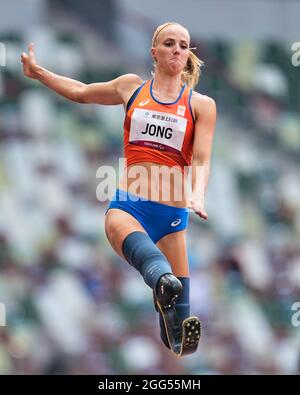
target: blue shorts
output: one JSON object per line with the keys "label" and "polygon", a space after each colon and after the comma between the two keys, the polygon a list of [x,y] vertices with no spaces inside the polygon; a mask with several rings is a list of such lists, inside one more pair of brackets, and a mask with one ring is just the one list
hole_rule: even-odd
{"label": "blue shorts", "polygon": [[129,192],[117,189],[115,194],[109,205],[107,211],[112,208],[116,208],[129,213],[141,224],[152,240],[155,243],[164,236],[171,233],[183,230],[188,226],[189,210],[185,208],[176,207],[153,201],[145,199],[129,193]]}

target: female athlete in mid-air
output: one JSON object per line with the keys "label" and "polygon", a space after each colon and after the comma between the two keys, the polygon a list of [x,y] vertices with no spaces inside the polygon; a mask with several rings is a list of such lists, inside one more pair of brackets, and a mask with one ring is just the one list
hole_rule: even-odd
{"label": "female athlete in mid-air", "polygon": [[[168,22],[158,27],[153,35],[151,52],[154,63],[153,79],[145,81],[135,74],[125,74],[109,82],[88,84],[54,74],[37,64],[34,53],[33,45],[29,45],[29,52],[21,55],[24,72],[26,76],[37,80],[60,95],[79,103],[95,103],[105,105],[116,105],[123,104],[125,110],[124,137],[125,169],[117,190],[109,205],[105,219],[105,228],[108,240],[115,251],[141,273],[146,284],[153,289],[155,307],[159,313],[162,342],[178,357],[196,351],[200,337],[201,328],[199,318],[190,315],[189,292],[189,269],[186,245],[186,232],[190,209],[204,219],[208,218],[204,205],[204,196],[209,177],[212,147],[216,118],[216,108],[214,100],[193,90],[198,81],[202,63],[190,49],[190,38],[188,30],[178,23]],[[191,167],[191,190],[188,194],[188,171]]]}

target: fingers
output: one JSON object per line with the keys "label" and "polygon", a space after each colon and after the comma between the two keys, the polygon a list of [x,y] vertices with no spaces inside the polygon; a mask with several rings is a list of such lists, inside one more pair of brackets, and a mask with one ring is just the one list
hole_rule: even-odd
{"label": "fingers", "polygon": [[32,63],[36,63],[36,61],[34,51],[34,45],[32,42],[31,45],[30,43],[28,47],[29,55],[29,61]]}
{"label": "fingers", "polygon": [[207,220],[208,218],[208,214],[203,210],[194,210],[194,211],[199,217],[204,219]]}
{"label": "fingers", "polygon": [[27,75],[28,71],[28,58],[27,54],[23,52],[21,55],[21,60],[23,68],[23,71],[24,75]]}
{"label": "fingers", "polygon": [[201,206],[202,205],[193,204],[193,202],[189,199],[188,198],[186,207],[191,211],[195,212],[198,216],[206,220],[208,219],[208,215],[204,209],[200,208]]}
{"label": "fingers", "polygon": [[22,52],[21,57],[21,61],[23,65],[23,70],[25,75],[32,78],[32,71],[36,64],[36,61],[34,51],[34,45],[32,42],[28,47],[28,55],[26,52]]}
{"label": "fingers", "polygon": [[208,215],[207,214],[205,211],[199,211],[201,212],[196,212],[196,214],[197,214],[202,218],[206,220],[208,219]]}
{"label": "fingers", "polygon": [[24,52],[21,54],[21,60],[23,64],[28,58],[27,54]]}
{"label": "fingers", "polygon": [[198,215],[199,217],[204,219],[207,220],[208,218],[208,213],[207,215],[206,211],[199,209],[196,208],[191,205],[192,206],[187,205],[187,208],[191,211]]}
{"label": "fingers", "polygon": [[35,62],[34,45],[33,43],[29,44],[28,49],[28,56],[26,52],[22,52],[21,56],[21,60],[23,61],[29,58],[31,61],[31,59]]}

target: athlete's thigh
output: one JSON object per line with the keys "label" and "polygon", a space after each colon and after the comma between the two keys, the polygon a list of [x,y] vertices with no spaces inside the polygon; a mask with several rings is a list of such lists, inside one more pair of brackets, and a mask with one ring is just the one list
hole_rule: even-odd
{"label": "athlete's thigh", "polygon": [[135,217],[128,213],[120,209],[112,208],[107,213],[105,217],[105,229],[106,235],[110,243],[113,248],[119,255],[125,259],[122,252],[122,246],[123,242],[127,235],[135,231],[140,231],[146,233],[145,230]]}
{"label": "athlete's thigh", "polygon": [[184,230],[168,234],[160,239],[156,244],[158,247],[166,257],[171,265],[174,275],[180,277],[189,277],[189,269],[187,252],[186,243],[186,228]]}

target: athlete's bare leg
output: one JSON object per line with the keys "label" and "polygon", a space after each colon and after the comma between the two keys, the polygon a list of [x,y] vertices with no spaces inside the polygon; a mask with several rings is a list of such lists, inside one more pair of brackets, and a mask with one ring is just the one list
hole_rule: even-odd
{"label": "athlete's bare leg", "polygon": [[189,272],[187,251],[186,244],[186,230],[176,232],[166,235],[159,240],[156,244],[158,247],[166,257],[170,264],[171,264],[172,270],[176,277],[189,277]]}
{"label": "athlete's bare leg", "polygon": [[146,233],[145,230],[139,222],[130,214],[120,209],[112,208],[107,213],[105,217],[105,229],[106,235],[112,247],[122,258],[126,259],[122,252],[122,247],[124,239],[132,232],[138,231]]}

